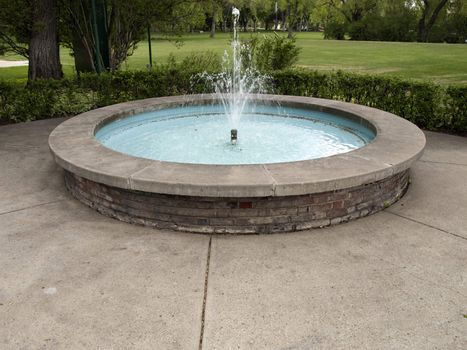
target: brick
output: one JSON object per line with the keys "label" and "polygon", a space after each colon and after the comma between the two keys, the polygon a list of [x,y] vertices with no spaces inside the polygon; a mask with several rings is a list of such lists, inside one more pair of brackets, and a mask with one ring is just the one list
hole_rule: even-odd
{"label": "brick", "polygon": [[332,202],[332,209],[340,209],[344,208],[344,202],[343,200],[340,200]]}
{"label": "brick", "polygon": [[105,215],[130,223],[166,229],[204,233],[232,233],[236,234],[257,233],[271,233],[301,230],[337,224],[371,214],[398,200],[405,192],[409,183],[407,171],[381,181],[348,189],[307,195],[279,197],[253,198],[230,198],[196,197],[150,193],[117,188],[93,182],[65,171],[65,185],[73,195],[83,203]]}

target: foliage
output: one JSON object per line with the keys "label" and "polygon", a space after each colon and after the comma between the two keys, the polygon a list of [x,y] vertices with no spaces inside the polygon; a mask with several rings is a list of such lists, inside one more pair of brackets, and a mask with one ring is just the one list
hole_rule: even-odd
{"label": "foliage", "polygon": [[[205,92],[203,84],[193,84],[190,78],[201,71],[198,69],[210,60],[198,59],[199,65],[189,66],[187,62],[193,62],[193,57],[184,62],[155,67],[151,72],[131,71],[102,74],[86,74],[75,80],[49,81],[38,81],[26,88],[14,83],[0,83],[0,119],[12,122],[18,122],[77,114],[91,109],[125,101],[153,97]],[[441,130],[458,133],[467,133],[467,111],[464,104],[467,99],[467,87],[443,87],[430,83],[423,83],[372,75],[361,75],[341,72],[325,73],[307,70],[290,69],[268,72],[273,80],[275,93],[333,99],[360,104],[388,111],[407,119],[428,130]]]}
{"label": "foliage", "polygon": [[467,3],[463,0],[416,0],[411,2],[404,0],[379,1],[373,0],[328,0],[329,6],[321,16],[324,20],[325,30],[325,38],[330,39],[344,39],[343,32],[353,40],[405,41],[421,41],[463,43],[467,35],[467,13]]}
{"label": "foliage", "polygon": [[29,54],[28,46],[32,25],[32,9],[28,0],[17,0],[13,1],[9,0],[0,0],[0,51],[5,52],[13,52],[27,58]]}
{"label": "foliage", "polygon": [[273,70],[280,70],[292,67],[298,60],[300,49],[296,44],[295,36],[291,39],[281,36],[276,33],[273,35],[266,35],[248,40],[243,47],[242,53],[244,57],[243,61],[248,63],[252,60],[259,71],[266,72]]}
{"label": "foliage", "polygon": [[444,117],[448,122],[450,126],[450,130],[462,132],[467,132],[467,110],[466,106],[467,96],[467,87],[456,87],[452,86],[447,88],[446,95],[445,115]]}
{"label": "foliage", "polygon": [[344,40],[347,29],[347,27],[345,23],[335,20],[333,20],[328,23],[325,28],[324,33],[324,37],[325,39],[329,39]]}
{"label": "foliage", "polygon": [[76,85],[73,81],[67,80],[36,80],[28,84],[28,87],[13,83],[0,82],[0,119],[12,122],[19,122],[58,117],[77,114],[94,108],[92,92],[88,89],[83,89]]}
{"label": "foliage", "polygon": [[[106,19],[105,30],[108,38],[110,69],[116,70],[128,56],[132,54],[137,44],[150,23],[151,19],[159,12],[168,12],[171,6],[165,1],[154,2],[150,0],[135,0],[131,1],[121,0],[113,0],[103,3]],[[92,24],[92,9],[91,2],[87,0],[59,0],[64,24],[62,28],[62,39],[72,50],[75,57],[83,62],[77,64],[78,71],[96,71],[95,60],[97,47]]]}
{"label": "foliage", "polygon": [[[282,94],[319,97],[338,100],[360,104],[384,110],[393,113],[411,121],[423,128],[433,130],[442,129],[456,131],[463,131],[455,127],[453,129],[453,120],[447,119],[445,104],[449,98],[446,91],[438,85],[370,75],[359,75],[341,72],[331,73],[322,73],[305,70],[292,70],[274,73],[276,84],[276,92]],[[467,128],[467,123],[463,128]]]}

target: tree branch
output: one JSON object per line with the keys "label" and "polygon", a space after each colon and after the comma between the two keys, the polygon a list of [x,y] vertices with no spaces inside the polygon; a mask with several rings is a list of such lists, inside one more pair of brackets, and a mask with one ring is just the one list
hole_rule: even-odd
{"label": "tree branch", "polygon": [[17,44],[15,40],[6,34],[2,32],[0,32],[0,39],[1,39],[8,45],[10,50],[26,58],[27,59],[29,59],[29,51],[27,47],[23,47]]}
{"label": "tree branch", "polygon": [[429,31],[431,29],[439,15],[444,6],[447,4],[448,0],[441,0],[438,4],[434,11],[433,11],[432,15],[429,20],[426,26],[426,29]]}

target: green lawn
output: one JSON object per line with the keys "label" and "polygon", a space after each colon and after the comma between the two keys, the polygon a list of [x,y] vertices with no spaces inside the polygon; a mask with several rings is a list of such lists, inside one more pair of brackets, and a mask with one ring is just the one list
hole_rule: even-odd
{"label": "green lawn", "polygon": [[[421,80],[428,80],[443,84],[467,84],[467,44],[427,44],[413,43],[367,42],[323,40],[321,33],[297,33],[297,43],[302,49],[298,65],[314,69],[330,71],[339,69],[361,73],[372,73]],[[221,54],[228,46],[230,34],[219,34],[213,39],[209,38],[208,33],[188,35],[181,37],[183,44],[179,49],[173,42],[156,37],[152,43],[154,61],[159,62],[165,62],[171,52],[179,59],[192,52],[211,51]],[[135,52],[124,65],[122,69],[145,69],[148,59],[148,49],[147,42],[141,42]],[[12,68],[0,68],[0,79],[26,79],[27,73],[27,67],[16,67]],[[65,73],[69,75],[73,74],[73,59],[66,48],[61,50],[61,57]],[[0,59],[22,59],[11,55]],[[250,37],[250,33],[240,33],[243,38]]]}

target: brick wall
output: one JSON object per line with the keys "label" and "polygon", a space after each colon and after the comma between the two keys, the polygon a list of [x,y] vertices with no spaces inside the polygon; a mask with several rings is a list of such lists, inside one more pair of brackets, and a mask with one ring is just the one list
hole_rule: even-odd
{"label": "brick wall", "polygon": [[379,211],[389,206],[403,196],[409,184],[409,174],[407,170],[380,181],[356,187],[335,191],[296,196],[253,198],[227,198],[197,197],[157,194],[121,189],[97,183],[80,177],[65,171],[65,182],[68,189],[77,199],[105,215],[127,222],[165,229],[204,233],[230,233],[243,234],[288,232],[328,226],[356,219]]}

